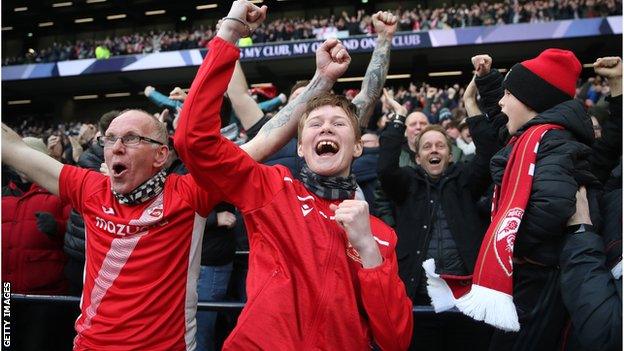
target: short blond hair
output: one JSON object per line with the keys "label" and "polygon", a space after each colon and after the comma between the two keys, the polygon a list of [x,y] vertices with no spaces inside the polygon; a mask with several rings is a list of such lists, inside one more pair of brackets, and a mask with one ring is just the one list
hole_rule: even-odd
{"label": "short blond hair", "polygon": [[301,134],[306,121],[310,113],[316,109],[325,106],[331,106],[340,107],[346,114],[352,126],[356,142],[359,142],[361,138],[361,132],[358,119],[356,106],[352,103],[344,96],[331,93],[325,93],[312,99],[307,104],[304,113],[299,121],[297,134],[300,139]]}

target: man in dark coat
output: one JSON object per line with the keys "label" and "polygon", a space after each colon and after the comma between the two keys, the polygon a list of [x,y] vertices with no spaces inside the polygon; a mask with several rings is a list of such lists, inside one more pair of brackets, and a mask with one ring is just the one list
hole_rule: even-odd
{"label": "man in dark coat", "polygon": [[[560,258],[561,276],[561,289],[564,303],[570,316],[570,324],[563,339],[562,350],[622,350],[622,195],[621,158],[622,132],[622,63],[620,57],[605,57],[597,60],[594,64],[596,73],[608,79],[610,89],[609,108],[611,114],[604,124],[605,135],[592,146],[594,153],[592,163],[593,169],[602,182],[606,181],[605,192],[600,202],[600,211],[603,218],[603,225],[599,235],[590,218],[585,189],[581,189],[577,194],[576,211],[568,222],[568,230]],[[611,173],[610,179],[604,179],[606,165],[616,163],[620,158],[620,163]]]}
{"label": "man in dark coat", "polygon": [[[590,218],[585,189],[583,187],[577,195],[577,211],[570,219],[568,223],[568,230],[560,259],[562,292],[563,300],[571,318],[570,335],[565,338],[564,350],[622,350],[622,311],[621,220],[621,206],[619,210],[620,228],[614,233],[605,233],[605,239],[597,234]],[[619,243],[610,246],[604,246],[610,236],[619,236]],[[615,263],[610,262],[610,252],[606,252],[605,248],[611,251],[619,251],[619,256]],[[621,190],[619,192],[621,202]]]}
{"label": "man in dark coat", "polygon": [[[450,163],[452,155],[452,142],[442,127],[435,125],[425,127],[417,137],[415,144],[417,165],[413,167],[400,167],[399,161],[405,126],[400,115],[404,112],[399,104],[389,99],[395,111],[399,111],[382,133],[379,164],[379,175],[383,189],[396,206],[397,233],[398,237],[397,254],[399,261],[399,273],[406,286],[407,292],[415,305],[429,305],[431,300],[427,292],[427,284],[422,264],[425,259],[434,258],[440,272],[452,275],[466,275],[473,270],[479,248],[487,224],[478,214],[476,203],[491,182],[488,166],[490,158],[498,149],[498,129],[506,123],[506,118],[491,119],[481,114],[476,104],[476,87],[473,81],[468,88],[464,97],[470,117],[467,121],[477,149],[475,158],[470,162]],[[461,322],[443,319],[415,321],[411,350],[442,349],[482,349],[487,347],[489,331],[482,324],[462,318]],[[490,79],[483,71],[478,79]],[[500,85],[502,77],[498,77]]]}

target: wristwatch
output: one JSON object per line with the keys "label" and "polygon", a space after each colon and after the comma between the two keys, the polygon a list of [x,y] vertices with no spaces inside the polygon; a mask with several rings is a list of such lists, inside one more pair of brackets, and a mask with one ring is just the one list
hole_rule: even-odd
{"label": "wristwatch", "polygon": [[405,124],[406,116],[401,115],[394,112],[393,112],[388,117],[391,122],[400,124],[404,125]]}
{"label": "wristwatch", "polygon": [[568,226],[567,229],[567,233],[570,234],[575,234],[582,233],[590,231],[592,232],[594,231],[593,226],[594,225],[588,224],[578,224],[576,225]]}

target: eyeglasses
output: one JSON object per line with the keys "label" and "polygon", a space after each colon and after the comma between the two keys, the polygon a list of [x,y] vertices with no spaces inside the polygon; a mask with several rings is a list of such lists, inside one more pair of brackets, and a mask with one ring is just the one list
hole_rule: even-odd
{"label": "eyeglasses", "polygon": [[126,135],[122,137],[112,136],[99,136],[97,139],[99,145],[103,147],[111,147],[118,141],[116,140],[120,140],[124,146],[129,146],[138,145],[142,141],[144,141],[160,145],[166,145],[159,141],[149,138],[141,136],[135,135]]}

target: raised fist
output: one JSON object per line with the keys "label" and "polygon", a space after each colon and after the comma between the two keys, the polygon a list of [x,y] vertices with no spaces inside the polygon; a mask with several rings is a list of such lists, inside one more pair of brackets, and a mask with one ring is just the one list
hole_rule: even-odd
{"label": "raised fist", "polygon": [[489,55],[485,54],[481,54],[472,57],[471,60],[472,63],[477,76],[481,77],[489,73],[491,69],[492,62],[492,58]]}
{"label": "raised fist", "polygon": [[244,25],[233,20],[226,20],[222,22],[221,27],[229,26],[231,28],[236,28],[241,37],[249,36],[264,20],[266,17],[267,8],[264,4],[261,8],[246,0],[237,0],[233,2],[227,17],[238,19],[247,24],[249,31],[240,28]]}
{"label": "raised fist", "polygon": [[398,20],[397,16],[388,11],[379,11],[372,15],[372,22],[376,33],[381,36],[386,35],[392,35],[396,32]]}
{"label": "raised fist", "polygon": [[346,49],[340,42],[338,39],[331,38],[333,39],[328,39],[321,45],[319,47],[316,52],[316,60],[317,72],[321,75],[335,82],[338,78],[342,76],[347,69],[351,60],[351,58]]}
{"label": "raised fist", "polygon": [[608,78],[622,77],[622,59],[619,57],[604,57],[602,58],[598,58],[593,65],[595,72],[599,75]]}

